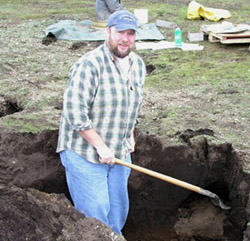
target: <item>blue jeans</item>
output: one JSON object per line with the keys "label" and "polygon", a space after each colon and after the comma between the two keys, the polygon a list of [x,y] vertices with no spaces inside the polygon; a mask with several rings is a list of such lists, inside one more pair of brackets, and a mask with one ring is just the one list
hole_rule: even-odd
{"label": "blue jeans", "polygon": [[[69,191],[75,207],[79,211],[85,214],[86,217],[94,217],[111,227],[116,233],[121,234],[122,229],[125,224],[128,214],[129,209],[128,186],[128,180],[131,170],[132,169],[117,164],[113,165],[103,164],[95,164],[88,161],[81,156],[74,152],[69,150],[60,152],[60,157],[66,172],[66,178]],[[131,158],[129,154],[125,161],[131,163]]]}

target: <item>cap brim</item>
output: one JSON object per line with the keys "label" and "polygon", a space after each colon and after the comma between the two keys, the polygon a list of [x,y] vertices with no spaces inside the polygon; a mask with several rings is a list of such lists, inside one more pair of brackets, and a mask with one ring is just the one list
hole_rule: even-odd
{"label": "cap brim", "polygon": [[133,25],[129,24],[121,24],[119,25],[114,25],[115,29],[118,31],[123,31],[132,29],[133,30],[137,31],[139,29]]}

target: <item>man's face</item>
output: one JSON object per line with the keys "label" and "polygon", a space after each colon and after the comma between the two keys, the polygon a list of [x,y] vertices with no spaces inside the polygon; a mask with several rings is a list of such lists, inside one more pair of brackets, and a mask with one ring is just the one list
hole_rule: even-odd
{"label": "man's face", "polygon": [[135,39],[136,37],[135,30],[128,30],[120,31],[120,32],[115,29],[115,27],[110,27],[112,28],[107,28],[108,38],[108,45],[111,51],[112,52],[113,52],[115,56],[122,58],[126,57],[131,51],[133,48],[135,44]]}

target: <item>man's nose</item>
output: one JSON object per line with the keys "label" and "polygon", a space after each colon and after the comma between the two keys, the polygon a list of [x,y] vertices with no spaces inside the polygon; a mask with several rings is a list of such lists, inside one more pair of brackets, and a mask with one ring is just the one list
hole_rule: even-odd
{"label": "man's nose", "polygon": [[128,41],[129,39],[129,34],[125,32],[125,33],[122,34],[122,40],[124,41]]}

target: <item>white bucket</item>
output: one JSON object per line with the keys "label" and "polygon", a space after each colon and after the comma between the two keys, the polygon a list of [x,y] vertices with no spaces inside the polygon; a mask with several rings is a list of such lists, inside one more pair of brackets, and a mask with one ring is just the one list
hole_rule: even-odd
{"label": "white bucket", "polygon": [[134,11],[134,15],[136,16],[138,20],[141,24],[145,24],[148,23],[148,10],[146,9],[135,9]]}

